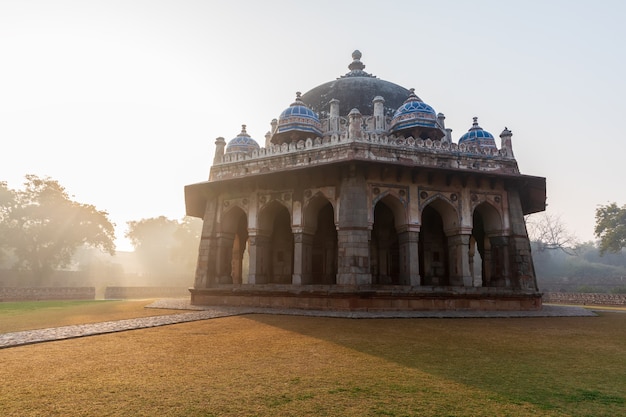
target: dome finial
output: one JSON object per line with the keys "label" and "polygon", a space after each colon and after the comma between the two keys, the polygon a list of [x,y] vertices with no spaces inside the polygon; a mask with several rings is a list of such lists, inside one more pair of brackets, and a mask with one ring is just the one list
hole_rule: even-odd
{"label": "dome finial", "polygon": [[478,118],[479,117],[475,116],[473,118],[473,127],[477,127],[478,125]]}
{"label": "dome finial", "polygon": [[243,134],[247,134],[246,129],[246,124],[242,124],[242,129],[241,133]]}
{"label": "dome finial", "polygon": [[363,71],[365,67],[365,66],[360,60],[360,59],[362,55],[360,51],[356,50],[352,53],[353,62],[349,65],[349,69],[352,71]]}

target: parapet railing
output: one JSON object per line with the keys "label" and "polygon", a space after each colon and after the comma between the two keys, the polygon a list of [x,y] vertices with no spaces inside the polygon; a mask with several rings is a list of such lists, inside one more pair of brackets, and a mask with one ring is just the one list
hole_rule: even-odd
{"label": "parapet railing", "polygon": [[505,159],[514,160],[511,150],[504,148],[500,149],[479,147],[474,145],[460,144],[437,140],[389,135],[382,135],[372,132],[363,132],[358,138],[349,138],[347,133],[337,134],[321,137],[309,138],[288,144],[284,143],[280,145],[272,144],[268,147],[264,147],[247,153],[239,152],[224,155],[217,163],[229,163],[255,159],[301,151],[334,146],[353,142],[377,144],[396,147],[404,149],[411,149],[433,153],[448,153],[452,155],[469,155],[485,157],[499,157]]}

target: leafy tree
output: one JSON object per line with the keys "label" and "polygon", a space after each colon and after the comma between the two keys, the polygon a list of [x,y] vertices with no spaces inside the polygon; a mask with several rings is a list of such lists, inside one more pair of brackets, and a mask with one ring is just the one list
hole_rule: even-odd
{"label": "leafy tree", "polygon": [[128,230],[125,236],[130,240],[142,265],[152,278],[153,283],[157,282],[171,284],[175,281],[183,279],[188,280],[193,277],[193,272],[196,264],[201,227],[201,220],[192,218],[186,217],[181,222],[162,217],[151,218],[127,222]]}
{"label": "leafy tree", "polygon": [[173,248],[172,253],[172,260],[193,273],[195,269],[198,258],[198,251],[203,221],[194,217],[185,216],[182,220],[174,234],[174,237],[177,243]]}
{"label": "leafy tree", "polygon": [[56,181],[49,178],[40,178],[35,175],[27,175],[23,190],[9,190],[4,182],[0,186],[0,221],[5,245],[17,259],[15,267],[30,271],[41,281],[53,271],[69,264],[76,249],[84,245],[95,247],[112,255],[115,253],[114,236],[114,225],[109,221],[107,212],[97,210],[93,205],[83,204],[73,201],[62,186]]}
{"label": "leafy tree", "polygon": [[596,223],[594,233],[599,239],[599,245],[600,255],[608,251],[614,253],[619,252],[622,248],[626,247],[626,205],[618,207],[616,203],[611,203],[604,206],[600,205],[596,210],[595,217]]}

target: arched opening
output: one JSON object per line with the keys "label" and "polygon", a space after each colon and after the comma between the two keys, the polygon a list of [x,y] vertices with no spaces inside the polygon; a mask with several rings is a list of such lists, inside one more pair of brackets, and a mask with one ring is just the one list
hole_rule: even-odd
{"label": "arched opening", "polygon": [[501,236],[501,221],[499,213],[493,206],[488,203],[483,202],[475,208],[472,218],[473,222],[472,234],[470,239],[469,256],[470,268],[473,278],[474,286],[495,286],[500,278],[503,277],[504,267],[504,240]]}
{"label": "arched opening", "polygon": [[333,206],[327,201],[317,214],[316,230],[314,235],[312,244],[311,269],[312,274],[311,281],[312,284],[335,284],[337,272],[337,233],[334,220],[334,213]]}
{"label": "arched opening", "polygon": [[440,213],[431,205],[427,205],[422,212],[422,219],[418,245],[419,257],[419,269],[423,285],[430,285],[434,286],[443,285],[449,285],[449,278],[448,245],[447,239],[444,229],[444,222]]}
{"label": "arched opening", "polygon": [[400,284],[400,255],[398,234],[396,228],[396,221],[393,210],[386,203],[381,200],[376,205],[374,211],[374,222],[372,230],[370,248],[370,257],[372,280],[372,284],[383,285],[395,285]]}
{"label": "arched opening", "polygon": [[243,210],[237,206],[225,213],[222,222],[219,243],[218,275],[220,283],[230,283],[239,284],[247,282],[247,272],[249,268],[248,262],[244,263],[244,258],[248,260],[248,238],[247,217]]}

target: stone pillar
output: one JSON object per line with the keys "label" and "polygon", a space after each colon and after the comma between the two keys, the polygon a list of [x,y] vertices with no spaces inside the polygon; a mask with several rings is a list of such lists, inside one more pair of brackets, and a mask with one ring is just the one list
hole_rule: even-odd
{"label": "stone pillar", "polygon": [[214,156],[213,165],[217,165],[217,164],[221,163],[224,155],[226,143],[225,139],[222,137],[218,137],[215,141],[216,148]]}
{"label": "stone pillar", "polygon": [[349,116],[349,120],[348,139],[354,139],[361,138],[362,134],[361,135],[362,116],[358,109],[355,108],[350,111]]}
{"label": "stone pillar", "polygon": [[374,119],[374,130],[378,132],[379,131],[385,131],[386,129],[385,123],[384,106],[384,102],[385,102],[384,98],[380,96],[376,96],[373,100],[374,109],[373,113]]}
{"label": "stone pillar", "polygon": [[337,285],[371,285],[372,279],[370,268],[369,249],[369,243],[371,232],[368,220],[368,214],[370,209],[367,196],[368,192],[364,173],[355,163],[345,167],[341,174],[341,180],[339,194],[337,233],[338,245],[338,262]]}
{"label": "stone pillar", "polygon": [[511,287],[515,289],[538,291],[533,261],[531,251],[531,247],[527,232],[526,225],[524,220],[520,197],[516,189],[508,189],[507,191],[511,232],[509,239],[508,252],[510,269]]}
{"label": "stone pillar", "polygon": [[200,241],[199,248],[198,260],[196,268],[194,287],[196,289],[208,288],[209,287],[216,283],[214,265],[215,267],[216,250],[217,246],[215,238],[210,236],[203,236]]}
{"label": "stone pillar", "polygon": [[512,132],[505,127],[504,131],[500,134],[501,142],[501,150],[505,151],[505,155],[510,158],[514,158],[514,155],[512,145]]}
{"label": "stone pillar", "polygon": [[266,284],[269,280],[269,269],[271,261],[270,250],[270,237],[258,231],[249,230],[249,267],[248,284]]}
{"label": "stone pillar", "polygon": [[208,198],[203,219],[203,224],[196,268],[194,287],[195,289],[208,288],[216,283],[215,260],[217,256],[217,243],[215,237],[215,221],[217,210],[217,198]]}
{"label": "stone pillar", "polygon": [[232,255],[234,238],[234,234],[230,233],[219,233],[217,236],[217,254],[215,262],[217,284],[232,284],[232,273],[231,269],[232,265]]}
{"label": "stone pillar", "polygon": [[480,283],[475,282],[473,286],[492,286],[491,283],[493,278],[494,262],[491,244],[491,240],[487,235],[485,237],[482,260],[482,279]]}
{"label": "stone pillar", "polygon": [[419,231],[405,231],[398,234],[400,257],[400,281],[402,285],[418,286],[421,285],[421,279],[419,273],[419,251],[418,247],[419,235]]}
{"label": "stone pillar", "polygon": [[312,280],[312,255],[313,235],[301,231],[299,232],[293,232],[294,244],[294,263],[292,279],[292,285],[301,285],[310,284]]}
{"label": "stone pillar", "polygon": [[338,228],[338,271],[337,284],[354,286],[359,285],[371,285],[372,279],[369,267],[369,242],[370,230],[367,228],[363,229],[351,228]]}
{"label": "stone pillar", "polygon": [[340,122],[339,105],[340,101],[336,99],[332,99],[330,102],[330,124],[329,129],[331,133],[339,133],[340,129]]}
{"label": "stone pillar", "polygon": [[448,128],[445,129],[446,133],[446,137],[445,135],[446,140],[448,143],[452,143],[452,129]]}
{"label": "stone pillar", "polygon": [[447,237],[448,244],[450,285],[471,287],[473,285],[471,272],[469,268],[470,264],[469,259],[469,244],[471,233],[459,233]]}
{"label": "stone pillar", "polygon": [[445,130],[445,115],[442,113],[438,113],[437,116],[437,122],[440,128],[444,130]]}

